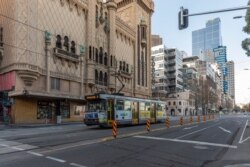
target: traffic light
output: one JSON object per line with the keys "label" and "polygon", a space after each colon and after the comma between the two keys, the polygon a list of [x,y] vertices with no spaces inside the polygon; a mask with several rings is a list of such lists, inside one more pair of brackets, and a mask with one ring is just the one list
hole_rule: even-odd
{"label": "traffic light", "polygon": [[182,6],[178,15],[179,25],[179,30],[180,30],[184,29],[188,27],[188,15],[189,13],[188,9],[184,9]]}

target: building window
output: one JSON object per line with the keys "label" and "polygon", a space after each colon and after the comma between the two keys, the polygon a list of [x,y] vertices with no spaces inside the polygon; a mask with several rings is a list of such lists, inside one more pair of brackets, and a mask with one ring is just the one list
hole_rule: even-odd
{"label": "building window", "polygon": [[176,105],[176,102],[174,100],[173,105]]}
{"label": "building window", "polygon": [[66,51],[69,51],[69,39],[66,35],[64,38],[64,46]]}
{"label": "building window", "polygon": [[56,37],[56,47],[62,49],[62,46],[61,37],[62,36],[58,35]]}
{"label": "building window", "polygon": [[122,61],[120,61],[120,65],[119,68],[121,72],[122,70]]}
{"label": "building window", "polygon": [[129,64],[126,64],[126,72],[129,73]]}
{"label": "building window", "polygon": [[72,53],[76,54],[76,50],[75,43],[74,41],[71,41],[71,53]]}
{"label": "building window", "polygon": [[113,56],[111,54],[110,59],[110,65],[112,68],[113,64]]}
{"label": "building window", "polygon": [[99,59],[99,63],[102,64],[103,64],[103,49],[104,48],[100,47]]}
{"label": "building window", "polygon": [[104,85],[107,86],[107,73],[105,73],[104,76]]}
{"label": "building window", "polygon": [[98,72],[99,71],[95,70],[95,83],[98,84],[98,78],[99,80],[98,76]]}
{"label": "building window", "polygon": [[101,85],[103,85],[103,73],[104,72],[100,71],[99,80]]}
{"label": "building window", "polygon": [[104,59],[104,65],[107,66],[108,61],[107,63],[108,59],[107,61],[107,53],[105,51],[105,53],[104,56],[105,54]]}
{"label": "building window", "polygon": [[168,102],[169,107],[171,104],[171,102]]}
{"label": "building window", "polygon": [[122,69],[125,73],[126,65],[125,61],[124,60],[123,63],[123,67]]}
{"label": "building window", "polygon": [[181,101],[179,101],[179,105],[182,105]]}
{"label": "building window", "polygon": [[60,90],[60,79],[56,78],[51,78],[51,89],[54,90]]}
{"label": "building window", "polygon": [[96,47],[95,54],[95,62],[98,63],[98,49]]}
{"label": "building window", "polygon": [[92,57],[92,48],[93,47],[89,46],[89,59],[93,58]]}

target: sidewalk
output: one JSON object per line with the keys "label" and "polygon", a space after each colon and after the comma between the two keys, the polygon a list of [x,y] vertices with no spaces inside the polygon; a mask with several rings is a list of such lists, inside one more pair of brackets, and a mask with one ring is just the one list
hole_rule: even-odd
{"label": "sidewalk", "polygon": [[58,126],[73,125],[79,125],[77,124],[82,125],[80,124],[84,125],[84,123],[82,122],[65,122],[58,124],[54,123],[40,124],[12,124],[8,125],[0,124],[0,130],[2,130],[12,128],[38,128],[43,127]]}

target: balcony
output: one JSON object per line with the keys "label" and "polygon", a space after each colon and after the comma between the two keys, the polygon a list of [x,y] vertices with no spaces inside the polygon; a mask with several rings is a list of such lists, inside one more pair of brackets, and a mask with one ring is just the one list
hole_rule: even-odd
{"label": "balcony", "polygon": [[167,70],[169,71],[167,72],[173,72],[177,70],[173,67],[169,67]]}
{"label": "balcony", "polygon": [[176,84],[175,80],[174,82],[170,81],[172,82],[169,82],[169,86],[175,86]]}
{"label": "balcony", "polygon": [[171,66],[176,64],[176,63],[175,59],[170,60],[168,62],[168,66]]}
{"label": "balcony", "polygon": [[54,55],[59,58],[62,59],[66,59],[64,60],[75,62],[73,63],[78,63],[79,61],[79,55],[78,55],[74,53],[69,52],[59,48],[54,48]]}
{"label": "balcony", "polygon": [[166,76],[170,79],[173,79],[177,77],[175,76],[177,75],[169,74]]}

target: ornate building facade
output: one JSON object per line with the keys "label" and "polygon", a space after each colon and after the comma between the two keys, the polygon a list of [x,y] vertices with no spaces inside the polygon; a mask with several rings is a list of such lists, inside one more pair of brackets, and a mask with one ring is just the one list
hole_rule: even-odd
{"label": "ornate building facade", "polygon": [[61,116],[64,122],[69,121],[77,121],[82,120],[82,114],[84,110],[85,96],[101,92],[110,93],[122,93],[128,96],[147,98],[151,96],[150,59],[151,39],[151,18],[154,8],[154,4],[152,0],[109,0],[105,1],[99,0],[35,0],[29,1],[7,0],[1,0],[0,5],[0,25],[1,29],[0,38],[0,92],[7,92],[9,102],[7,106],[10,110],[13,123],[35,123],[54,122],[57,116]]}

